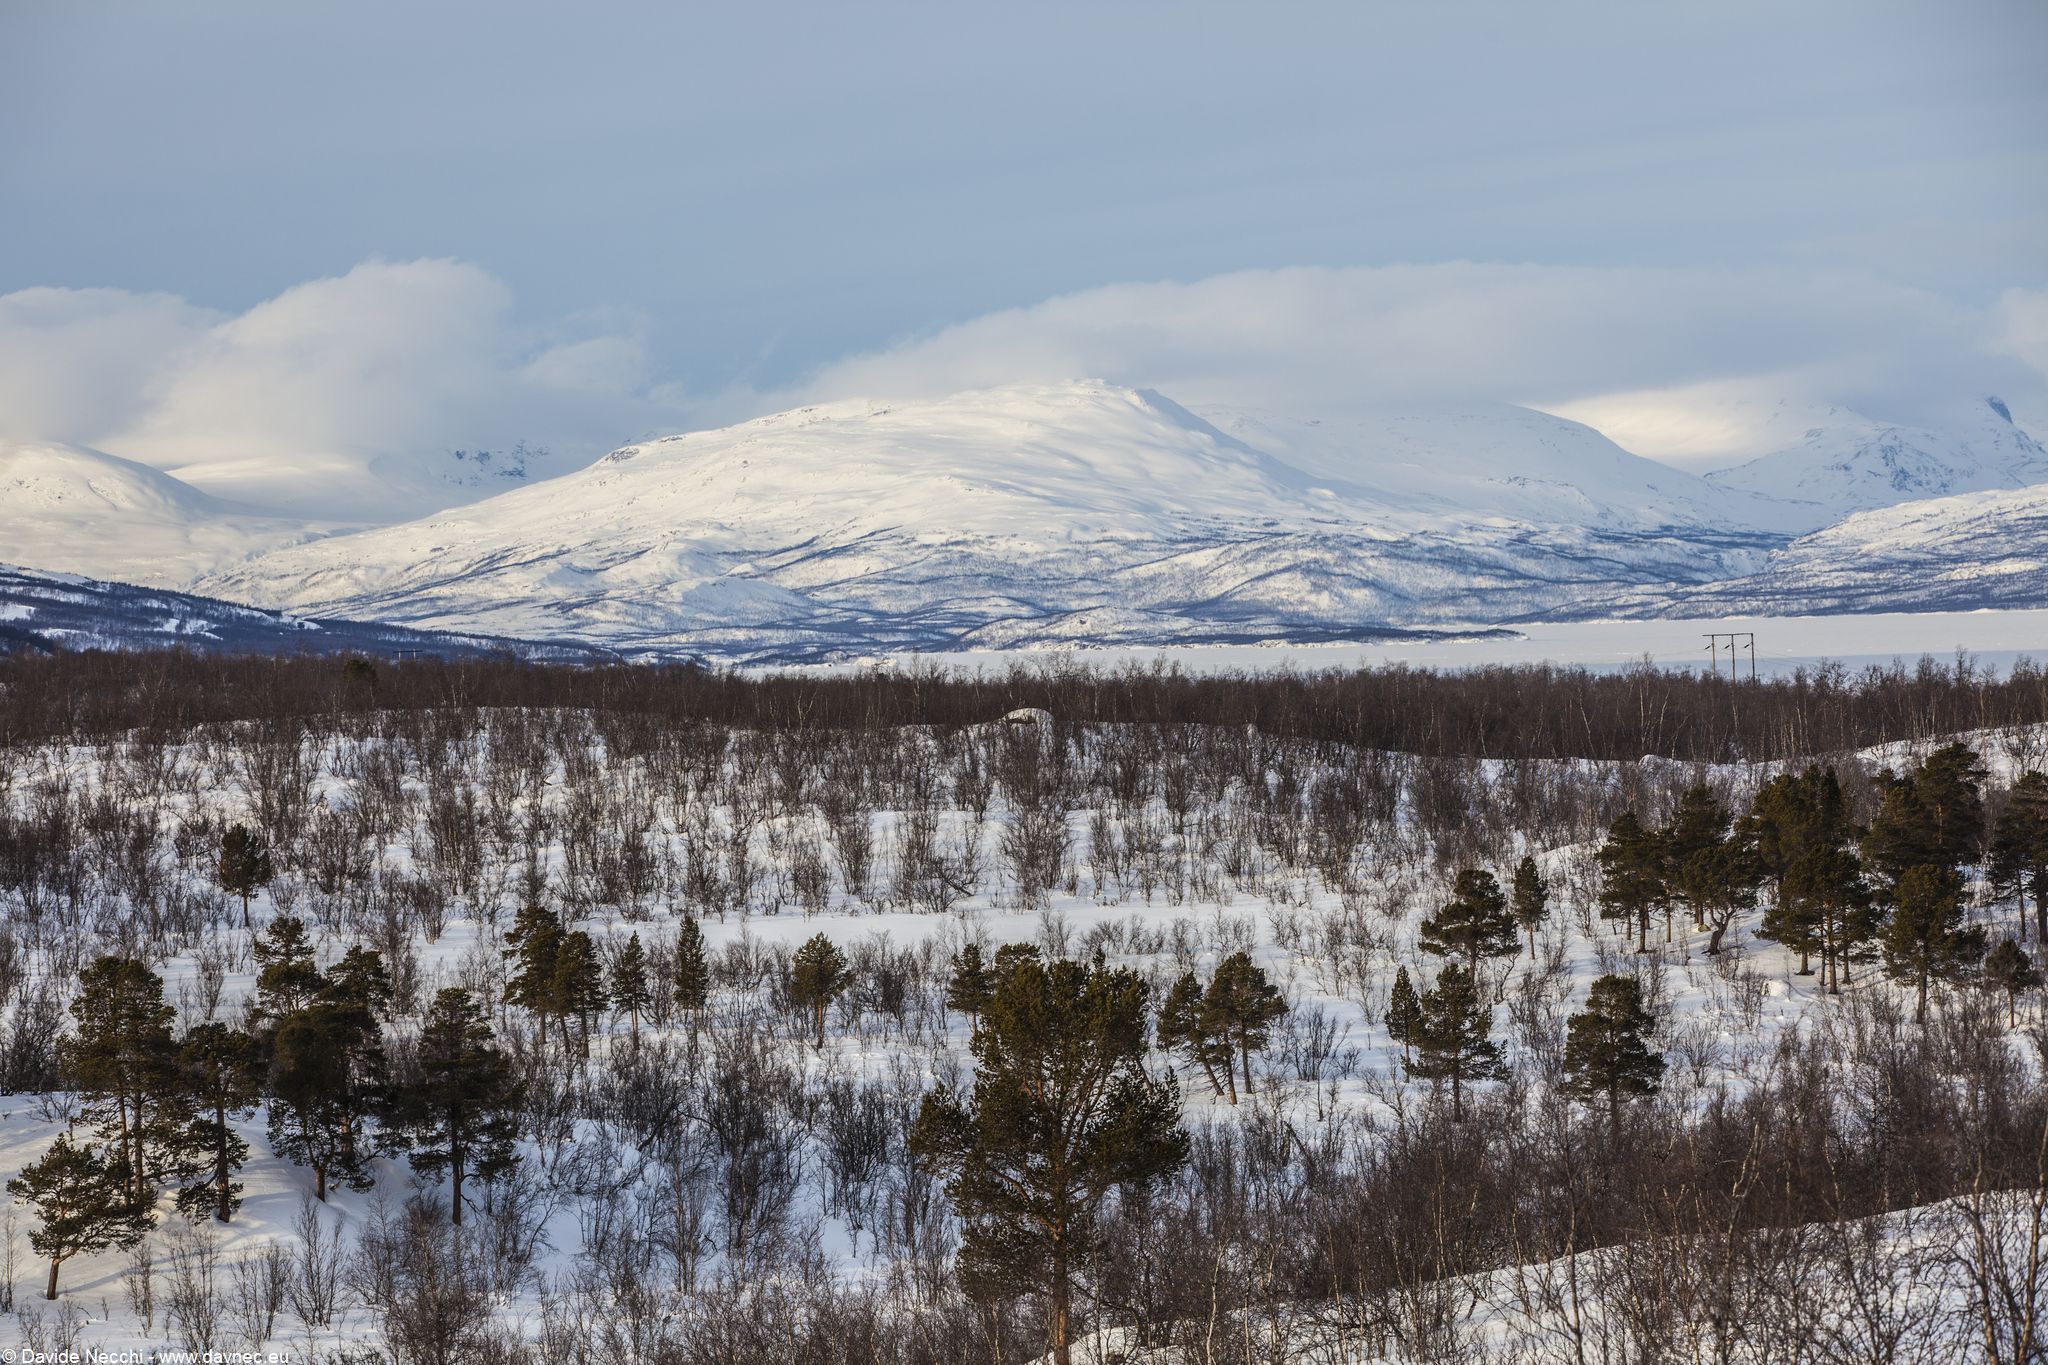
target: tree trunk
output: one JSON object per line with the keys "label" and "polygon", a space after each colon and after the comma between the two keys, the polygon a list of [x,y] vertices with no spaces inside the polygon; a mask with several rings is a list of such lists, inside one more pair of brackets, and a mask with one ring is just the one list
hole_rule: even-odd
{"label": "tree trunk", "polygon": [[323,1162],[313,1166],[316,1182],[315,1196],[317,1200],[323,1203],[327,1200],[326,1166]]}
{"label": "tree trunk", "polygon": [[1048,1316],[1048,1328],[1055,1365],[1071,1365],[1070,1333],[1071,1294],[1067,1253],[1063,1244],[1056,1244],[1053,1257],[1052,1278]]}
{"label": "tree trunk", "polygon": [[1639,936],[1638,953],[1648,953],[1647,938],[1651,914],[1650,908],[1646,905],[1641,911],[1638,917],[1639,923]]}
{"label": "tree trunk", "polygon": [[1928,992],[1929,974],[1924,964],[1918,973],[1915,1025],[1924,1025]]}
{"label": "tree trunk", "polygon": [[229,1137],[224,1106],[217,1106],[216,1113],[217,1128],[215,1181],[216,1185],[216,1220],[225,1224],[231,1221],[230,1193],[231,1185],[228,1144]]}
{"label": "tree trunk", "polygon": [[1245,1085],[1244,1090],[1247,1097],[1252,1097],[1254,1090],[1254,1083],[1250,1065],[1250,1051],[1248,1042],[1242,1040],[1240,1047]]}
{"label": "tree trunk", "polygon": [[61,1264],[61,1260],[53,1258],[50,1265],[45,1294],[45,1299],[54,1301],[57,1297],[59,1268]]}

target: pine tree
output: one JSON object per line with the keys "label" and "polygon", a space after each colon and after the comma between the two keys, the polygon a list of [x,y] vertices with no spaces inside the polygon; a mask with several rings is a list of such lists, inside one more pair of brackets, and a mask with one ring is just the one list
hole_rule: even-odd
{"label": "pine tree", "polygon": [[693,1043],[696,1038],[702,1014],[709,1001],[710,975],[702,933],[695,919],[683,918],[679,925],[674,957],[674,986],[676,1006],[690,1015]]}
{"label": "pine tree", "polygon": [[1932,843],[1941,864],[1953,867],[1974,864],[1984,833],[1984,807],[1981,793],[1988,774],[1979,754],[1961,743],[1952,743],[1932,753],[1916,770],[1913,780],[1916,800],[1925,812],[1932,831]]}
{"label": "pine tree", "polygon": [[359,947],[346,954],[305,1005],[273,1023],[267,1030],[271,1103],[266,1116],[273,1151],[314,1171],[317,1198],[325,1202],[330,1184],[367,1189],[369,1145],[364,1139],[368,1120],[383,1095],[387,1073],[380,1018],[389,1005],[389,977],[380,954]]}
{"label": "pine tree", "polygon": [[1512,882],[1510,908],[1515,921],[1527,932],[1530,955],[1535,956],[1535,934],[1547,918],[1550,893],[1533,857],[1525,855],[1517,866]]}
{"label": "pine tree", "polygon": [[1839,994],[1849,961],[1868,960],[1868,946],[1877,934],[1878,921],[1862,877],[1860,860],[1848,849],[1817,847],[1804,852],[1785,874],[1779,899],[1783,913],[1797,920],[1799,942],[1808,943],[1822,953],[1826,991]]}
{"label": "pine tree", "polygon": [[602,964],[595,943],[587,933],[579,930],[566,933],[559,940],[549,998],[553,1012],[566,1021],[574,1018],[578,1026],[579,1056],[588,1058],[592,1019],[602,1013],[608,1003]]}
{"label": "pine tree", "polygon": [[1644,828],[1633,812],[1625,812],[1612,823],[1607,839],[1597,855],[1601,874],[1600,905],[1603,916],[1635,921],[1638,931],[1638,952],[1648,952],[1647,938],[1650,915],[1668,894],[1660,836]]}
{"label": "pine tree", "polygon": [[1738,916],[1754,909],[1764,873],[1756,851],[1754,827],[1745,823],[1714,847],[1693,851],[1678,869],[1677,891],[1695,910],[1697,919],[1711,932],[1705,953],[1713,957],[1720,953],[1725,935]]}
{"label": "pine tree", "polygon": [[1490,871],[1467,869],[1458,872],[1452,899],[1420,925],[1420,945],[1424,951],[1439,956],[1461,958],[1476,976],[1481,957],[1512,956],[1517,950],[1515,927],[1499,884]]}
{"label": "pine tree", "polygon": [[[1263,970],[1254,964],[1248,953],[1239,950],[1222,960],[1202,1000],[1202,1031],[1223,1047],[1223,1065],[1227,1072],[1233,1051],[1241,1063],[1245,1093],[1250,1096],[1254,1085],[1250,1062],[1251,1053],[1265,1048],[1272,1025],[1287,1014],[1287,1006],[1278,989],[1271,984]],[[1507,937],[1512,946],[1512,929]]]}
{"label": "pine tree", "polygon": [[1762,872],[1780,886],[1790,867],[1805,853],[1816,847],[1835,848],[1845,843],[1851,835],[1846,804],[1835,769],[1810,765],[1799,775],[1783,774],[1764,784],[1753,801],[1747,821]]}
{"label": "pine tree", "polygon": [[324,1203],[331,1183],[359,1190],[370,1185],[359,1130],[368,1103],[360,1081],[359,1054],[373,1045],[363,1034],[352,1011],[318,1003],[280,1023],[272,1036],[269,1121],[271,1147],[281,1156],[308,1167],[315,1176],[315,1197]]}
{"label": "pine tree", "polygon": [[458,1227],[463,1222],[465,1181],[472,1178],[488,1183],[503,1177],[517,1164],[515,1114],[521,1098],[520,1084],[497,1045],[486,1013],[465,988],[451,987],[439,991],[422,1026],[417,1053],[417,1073],[393,1095],[387,1119],[386,1143],[407,1153],[415,1170],[431,1176],[447,1170],[451,1179],[451,1218]]}
{"label": "pine tree", "polygon": [[1804,851],[1778,879],[1778,894],[1762,917],[1757,933],[1761,936],[1801,955],[1797,975],[1814,975],[1811,956],[1822,948],[1820,907],[1802,892],[1798,869],[1811,866],[1817,859],[1827,859],[1841,850],[1818,846]]}
{"label": "pine tree", "polygon": [[1482,1004],[1472,972],[1454,962],[1442,969],[1436,985],[1421,1001],[1422,1022],[1414,1060],[1408,1064],[1409,1075],[1424,1079],[1452,1082],[1453,1122],[1463,1121],[1462,1092],[1467,1083],[1506,1076],[1501,1045],[1490,1039],[1490,1011]]}
{"label": "pine tree", "polygon": [[316,999],[357,1009],[381,1018],[389,1012],[393,991],[390,972],[380,952],[359,946],[351,948],[326,971]]}
{"label": "pine tree", "polygon": [[1960,876],[1949,867],[1925,865],[1908,869],[1899,879],[1892,916],[1883,938],[1885,969],[1894,981],[1914,983],[1917,992],[1915,1023],[1924,1023],[1930,981],[1956,979],[1980,962],[1984,953],[1983,930],[1963,924]]}
{"label": "pine tree", "polygon": [[132,1248],[147,1234],[153,1220],[148,1204],[136,1202],[127,1188],[119,1158],[92,1147],[74,1144],[69,1134],[60,1134],[44,1157],[27,1167],[5,1186],[10,1195],[35,1209],[39,1221],[29,1238],[32,1250],[50,1261],[45,1299],[56,1299],[61,1264],[77,1255]]}
{"label": "pine tree", "polygon": [[1195,973],[1190,970],[1177,979],[1170,988],[1158,1011],[1158,1041],[1163,1050],[1180,1053],[1200,1066],[1218,1098],[1226,1095],[1225,1080],[1229,1082],[1229,1098],[1236,1103],[1236,1093],[1229,1046],[1207,1032],[1203,1009],[1204,990]]}
{"label": "pine tree", "polygon": [[1990,883],[1999,894],[2018,897],[2023,931],[2026,923],[2027,899],[2032,897],[2036,939],[2048,943],[2048,774],[2032,771],[2020,775],[2011,788],[1993,834],[1988,870]]}
{"label": "pine tree", "polygon": [[814,1024],[814,1048],[822,1050],[826,1010],[842,994],[850,983],[850,972],[844,957],[828,937],[820,933],[802,945],[792,961],[789,987],[791,1001],[811,1016]]}
{"label": "pine tree", "polygon": [[224,832],[217,865],[218,881],[223,890],[241,898],[243,906],[243,928],[250,928],[250,901],[253,894],[271,881],[274,875],[273,861],[269,847],[260,837],[241,824],[235,824]]}
{"label": "pine tree", "polygon": [[1404,1066],[1410,1059],[1412,1046],[1420,1041],[1424,1022],[1421,1002],[1414,988],[1406,967],[1402,966],[1398,969],[1391,991],[1386,1021],[1390,1034],[1402,1044]]}
{"label": "pine tree", "polygon": [[954,957],[945,1000],[946,1007],[964,1015],[976,1023],[994,990],[994,974],[985,963],[979,946],[970,942]]}
{"label": "pine tree", "polygon": [[1978,754],[1962,744],[1950,744],[1936,751],[1905,778],[1895,778],[1887,771],[1879,776],[1884,792],[1879,811],[1863,841],[1865,859],[1883,878],[1880,891],[1890,898],[1907,872],[1919,865],[1955,869],[1973,861],[1983,833],[1984,817],[1981,790],[1986,774]]}
{"label": "pine tree", "polygon": [[228,1223],[240,1205],[242,1186],[234,1177],[248,1157],[249,1146],[235,1131],[230,1120],[251,1114],[261,1099],[263,1052],[256,1038],[221,1023],[209,1022],[190,1030],[179,1050],[188,1113],[186,1147],[202,1158],[204,1177],[179,1192],[178,1208],[193,1218],[208,1212],[219,1222]]}
{"label": "pine tree", "polygon": [[158,1178],[180,1173],[176,1096],[178,1086],[177,1049],[170,1029],[176,1012],[163,999],[163,981],[140,960],[102,955],[81,974],[71,1010],[78,1032],[60,1049],[61,1068],[82,1099],[86,1116],[95,1122],[99,1136],[110,1144],[111,1160],[130,1201],[142,1205],[153,1200]]}
{"label": "pine tree", "polygon": [[964,1230],[958,1266],[964,1289],[983,1302],[1032,1292],[1045,1300],[1054,1365],[1071,1365],[1073,1278],[1101,1254],[1100,1212],[1112,1189],[1138,1195],[1185,1163],[1189,1145],[1172,1087],[1145,1076],[1147,989],[1134,972],[1061,960],[1048,964],[1021,958],[999,983],[974,1037],[975,1089],[967,1101],[943,1088],[926,1096],[910,1136],[909,1149],[923,1168],[941,1175]]}
{"label": "pine tree", "polygon": [[538,1023],[540,1047],[546,1048],[547,1023],[557,1004],[557,972],[564,931],[559,917],[539,903],[529,902],[519,909],[506,936],[510,946],[504,955],[514,964],[505,989],[505,1000],[534,1014]]}
{"label": "pine tree", "polygon": [[1899,779],[1887,770],[1877,778],[1882,790],[1878,811],[1860,842],[1861,854],[1875,875],[1874,891],[1884,904],[1891,904],[1899,880],[1912,867],[1940,865],[1932,821],[1916,799],[1912,778]]}
{"label": "pine tree", "polygon": [[1608,1112],[1611,1138],[1618,1144],[1620,1136],[1620,1106],[1625,1097],[1645,1096],[1657,1092],[1665,1069],[1665,1059],[1648,1045],[1654,1021],[1643,1004],[1640,984],[1631,977],[1609,974],[1594,981],[1585,1008],[1568,1019],[1562,1089],[1570,1096],[1603,1102]]}
{"label": "pine tree", "polygon": [[1711,864],[1726,841],[1733,821],[1730,813],[1705,785],[1695,785],[1684,792],[1671,822],[1662,835],[1665,870],[1671,888],[1693,911],[1696,930],[1707,929],[1708,901],[1691,893],[1697,888],[1687,873],[1688,867]]}
{"label": "pine tree", "polygon": [[293,916],[281,916],[273,920],[252,946],[258,970],[256,983],[257,1001],[255,1014],[260,1028],[300,1012],[312,1003],[326,983],[318,968],[313,947],[304,922]]}
{"label": "pine tree", "polygon": [[2008,1001],[2008,1028],[2016,1025],[2016,999],[2023,993],[2039,988],[2042,982],[2042,974],[2027,953],[2013,939],[2003,939],[1986,953],[1982,967],[1984,982],[1990,987],[2004,993]]}
{"label": "pine tree", "polygon": [[637,933],[632,934],[619,953],[612,969],[611,996],[614,1006],[628,1014],[631,1036],[637,1042],[639,1017],[652,1000],[647,974],[645,951]]}

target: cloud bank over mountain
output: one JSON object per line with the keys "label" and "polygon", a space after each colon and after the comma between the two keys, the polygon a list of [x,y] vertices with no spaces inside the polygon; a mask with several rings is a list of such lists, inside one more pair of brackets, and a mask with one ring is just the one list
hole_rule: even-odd
{"label": "cloud bank over mountain", "polygon": [[1095,378],[1167,391],[1192,404],[1316,415],[1440,401],[1504,401],[1545,408],[1600,428],[1631,450],[1702,469],[1779,448],[1787,423],[1836,405],[1888,422],[1938,428],[1993,393],[2026,425],[2048,424],[2048,292],[2016,287],[1981,307],[1871,277],[1712,269],[1603,268],[1470,263],[1242,271],[1194,281],[1114,285],[998,312],[828,365],[784,389],[699,391],[686,376],[654,374],[632,318],[526,319],[502,281],[470,263],[369,261],[342,275],[301,284],[235,315],[162,294],[35,288],[0,297],[0,436],[81,444],[174,473],[206,493],[281,508],[317,492],[323,513],[377,520],[386,483],[410,489],[388,517],[465,500],[439,473],[452,450],[550,450],[531,473],[559,473],[649,433],[708,427],[813,401],[922,398],[1006,384]]}
{"label": "cloud bank over mountain", "polygon": [[[509,289],[482,269],[458,261],[367,262],[342,275],[300,284],[239,314],[221,313],[163,294],[36,288],[0,297],[0,437],[60,441],[104,450],[176,475],[209,493],[263,506],[377,518],[379,492],[424,462],[445,461],[451,451],[554,450],[558,469],[578,466],[617,432],[673,425],[683,413],[647,396],[644,356],[633,333],[572,322],[533,328],[514,317]],[[327,504],[323,509],[301,506],[310,489]]]}

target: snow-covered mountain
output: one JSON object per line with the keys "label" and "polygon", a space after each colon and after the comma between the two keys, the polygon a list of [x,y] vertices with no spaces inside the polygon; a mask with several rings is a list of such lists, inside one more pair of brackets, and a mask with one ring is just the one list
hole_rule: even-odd
{"label": "snow-covered mountain", "polygon": [[1805,529],[1803,509],[1786,509],[1770,496],[1719,487],[1663,464],[1634,455],[1583,423],[1515,405],[1472,403],[1391,408],[1309,417],[1242,411],[1212,411],[1206,414],[1224,431],[1318,478],[1348,484],[1386,507],[1441,515],[1505,517],[1534,524],[1564,524],[1630,532],[1715,524],[1792,532]]}
{"label": "snow-covered mountain", "polygon": [[2015,424],[2007,407],[1994,397],[1970,407],[1962,421],[1938,431],[1876,421],[1842,408],[1810,413],[1781,406],[1768,413],[1764,428],[1787,442],[1771,453],[1707,475],[1708,481],[1792,505],[1805,504],[1808,531],[1831,523],[1851,513],[1966,492],[2021,488],[2048,481],[2048,451]]}
{"label": "snow-covered mountain", "polygon": [[203,572],[253,552],[303,538],[319,529],[316,524],[259,514],[208,495],[153,468],[87,448],[55,443],[0,443],[0,557],[44,570],[89,574],[160,586],[180,585]]}
{"label": "snow-covered mountain", "polygon": [[[1476,624],[1630,586],[1724,576],[1756,568],[1777,537],[1751,498],[1609,449],[1573,485],[1559,478],[1567,452],[1531,476],[1484,477],[1501,444],[1599,443],[1597,435],[1553,418],[1491,411],[1464,433],[1448,413],[1429,420],[1447,453],[1469,439],[1477,454],[1445,462],[1433,485],[1413,429],[1382,442],[1291,435],[1292,459],[1226,432],[1155,393],[1090,383],[1011,387],[905,404],[835,403],[621,449],[577,473],[405,525],[280,550],[202,579],[203,590],[264,605],[500,634],[577,638],[635,650],[708,652],[733,657],[805,657],[898,648],[1358,637],[1404,627]],[[1239,416],[1246,437],[1275,437],[1277,425]]]}
{"label": "snow-covered mountain", "polygon": [[2037,608],[2048,603],[2048,484],[2014,491],[1978,492],[1908,503],[1855,514],[1775,552],[1761,571],[1728,580],[1630,592],[1554,615],[1631,618],[1742,615],[1829,615],[1842,613]]}
{"label": "snow-covered mountain", "polygon": [[455,658],[509,655],[547,661],[596,662],[610,657],[607,651],[543,641],[520,641],[447,633],[415,631],[369,623],[300,617],[197,596],[72,575],[43,573],[0,563],[0,652],[84,649],[131,650],[176,647],[190,650],[331,655],[347,654]]}

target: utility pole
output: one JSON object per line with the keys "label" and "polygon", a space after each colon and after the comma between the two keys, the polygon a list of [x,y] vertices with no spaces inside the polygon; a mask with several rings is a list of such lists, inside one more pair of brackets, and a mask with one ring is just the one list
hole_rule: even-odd
{"label": "utility pole", "polygon": [[1738,647],[1746,649],[1749,663],[1749,680],[1754,683],[1757,679],[1755,655],[1755,637],[1753,632],[1719,632],[1705,635],[1710,651],[1710,672],[1718,676],[1719,653],[1724,641],[1729,661],[1731,682],[1739,680],[1738,667]]}

